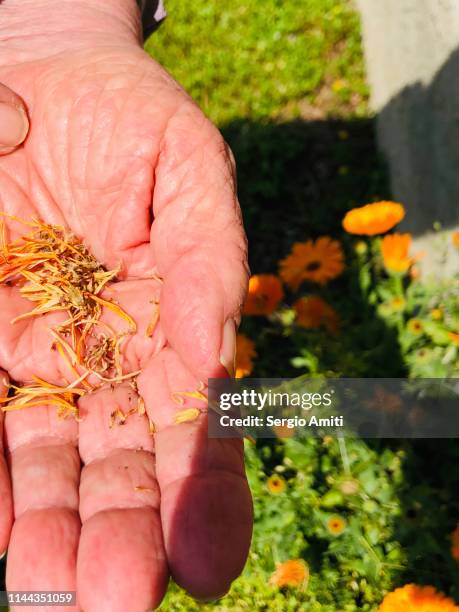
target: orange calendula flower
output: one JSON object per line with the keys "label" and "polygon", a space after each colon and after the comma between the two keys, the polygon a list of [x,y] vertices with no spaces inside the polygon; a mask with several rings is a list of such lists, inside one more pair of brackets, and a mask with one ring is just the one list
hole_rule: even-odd
{"label": "orange calendula flower", "polygon": [[459,333],[457,333],[449,332],[448,335],[449,339],[453,341],[454,343],[459,344]]}
{"label": "orange calendula flower", "polygon": [[435,588],[431,586],[418,586],[414,584],[408,584],[386,595],[377,612],[459,612],[459,608],[452,599],[446,597],[443,593],[437,592]]}
{"label": "orange calendula flower", "polygon": [[267,487],[270,493],[275,495],[280,494],[284,492],[286,488],[286,482],[279,474],[274,474],[268,478],[267,483]]}
{"label": "orange calendula flower", "polygon": [[406,273],[413,262],[413,258],[408,255],[409,250],[411,243],[411,234],[398,234],[396,233],[385,236],[381,242],[381,250],[384,266],[387,272],[400,273]]}
{"label": "orange calendula flower", "polygon": [[306,589],[309,578],[309,569],[306,563],[301,559],[291,559],[277,565],[276,569],[269,579],[269,584],[279,587],[300,587]]}
{"label": "orange calendula flower", "polygon": [[406,302],[404,298],[399,296],[395,296],[390,302],[390,307],[395,311],[401,311],[405,308]]}
{"label": "orange calendula flower", "polygon": [[452,238],[454,246],[459,249],[459,231],[457,231],[453,233]]}
{"label": "orange calendula flower", "polygon": [[253,362],[257,355],[255,348],[255,343],[248,337],[242,334],[238,334],[236,340],[236,367],[235,378],[241,378],[247,376],[253,371]]}
{"label": "orange calendula flower", "polygon": [[402,409],[403,405],[402,399],[397,395],[388,391],[381,385],[376,385],[373,397],[363,402],[365,406],[371,409],[380,410],[389,413],[397,413]]}
{"label": "orange calendula flower", "polygon": [[338,332],[339,320],[338,313],[324,300],[320,296],[313,295],[301,298],[292,305],[296,313],[296,321],[298,325],[307,329],[314,329],[324,326],[329,332],[334,333]]}
{"label": "orange calendula flower", "polygon": [[340,516],[336,515],[331,517],[327,520],[327,529],[329,533],[335,536],[339,536],[346,529],[347,523],[345,519]]}
{"label": "orange calendula flower", "polygon": [[323,236],[314,241],[310,240],[304,243],[295,243],[290,254],[280,262],[280,275],[284,282],[293,289],[296,290],[304,280],[306,280],[320,284],[325,284],[329,281],[340,275],[344,268],[344,258],[341,246],[339,242],[327,236]]}
{"label": "orange calendula flower", "polygon": [[452,545],[451,549],[451,553],[454,559],[459,562],[459,523],[456,528],[451,535]]}
{"label": "orange calendula flower", "polygon": [[415,335],[419,335],[423,333],[424,329],[424,328],[423,324],[421,320],[416,318],[411,318],[407,323],[407,328],[411,333]]}
{"label": "orange calendula flower", "polygon": [[276,437],[281,439],[284,438],[292,438],[295,432],[293,427],[289,427],[286,425],[278,425],[272,427],[273,432],[275,433]]}
{"label": "orange calendula flower", "polygon": [[347,212],[342,223],[344,229],[350,234],[363,235],[373,235],[382,234],[390,230],[404,218],[405,212],[403,205],[389,201],[379,201],[381,202],[372,203],[361,207],[355,208]]}
{"label": "orange calendula flower", "polygon": [[270,274],[262,274],[252,276],[249,281],[249,286],[247,298],[243,310],[243,314],[248,315],[266,315],[272,313],[276,308],[284,295],[281,283],[277,276]]}

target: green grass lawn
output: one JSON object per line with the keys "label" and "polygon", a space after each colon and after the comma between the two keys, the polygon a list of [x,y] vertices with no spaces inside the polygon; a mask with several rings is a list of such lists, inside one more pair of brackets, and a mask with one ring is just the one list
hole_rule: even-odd
{"label": "green grass lawn", "polygon": [[347,2],[332,0],[296,0],[281,3],[274,0],[234,0],[229,3],[210,3],[200,0],[191,4],[172,0],[168,4],[169,17],[159,31],[147,43],[148,51],[172,73],[216,123],[221,126],[238,119],[266,120],[335,114],[341,116],[363,116],[366,112],[367,89],[363,78],[358,19]]}

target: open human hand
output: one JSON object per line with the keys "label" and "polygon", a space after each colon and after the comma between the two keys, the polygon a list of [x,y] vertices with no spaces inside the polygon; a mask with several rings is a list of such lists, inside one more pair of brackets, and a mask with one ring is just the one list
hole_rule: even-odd
{"label": "open human hand", "polygon": [[[110,417],[115,411],[128,412],[137,392],[126,383],[104,387],[80,399],[80,421],[58,419],[51,405],[5,413],[4,435],[12,488],[12,504],[5,470],[0,471],[0,552],[6,547],[10,533],[6,582],[9,590],[78,590],[78,610],[143,611],[158,605],[165,592],[169,573],[195,597],[207,599],[222,595],[243,567],[251,536],[252,512],[240,441],[208,439],[205,411],[196,420],[176,425],[173,415],[182,408],[173,400],[176,391],[195,391],[209,377],[226,375],[234,359],[235,329],[247,281],[246,244],[236,197],[233,160],[219,133],[167,73],[144,53],[138,42],[138,17],[134,2],[117,0],[101,14],[96,2],[35,2],[8,0],[0,6],[10,27],[0,51],[0,80],[20,95],[27,106],[31,128],[24,146],[0,158],[0,211],[24,219],[36,218],[71,229],[108,269],[122,265],[118,278],[103,295],[121,305],[137,323],[137,332],[123,344],[123,369],[141,372],[137,381],[148,415],[135,415],[110,429]],[[62,311],[11,324],[11,320],[32,308],[15,287],[0,287],[0,365],[15,382],[26,383],[35,375],[62,385],[69,373],[53,347],[50,329],[66,318]],[[28,9],[27,22],[36,23],[47,9],[49,34],[16,32],[18,10]],[[21,223],[5,216],[8,242],[26,233]],[[158,301],[161,314],[152,334],[146,333]],[[155,423],[156,435],[150,436],[149,419]]]}

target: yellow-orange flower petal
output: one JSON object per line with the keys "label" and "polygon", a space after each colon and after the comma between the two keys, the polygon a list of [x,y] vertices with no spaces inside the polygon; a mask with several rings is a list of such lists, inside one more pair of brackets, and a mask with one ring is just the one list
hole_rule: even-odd
{"label": "yellow-orange flower petal", "polygon": [[320,296],[313,295],[301,298],[292,305],[296,313],[296,321],[298,325],[307,329],[314,329],[324,326],[329,332],[334,333],[338,332],[339,322],[339,317],[335,310],[324,300]]}
{"label": "yellow-orange flower petal", "polygon": [[280,281],[277,276],[270,274],[262,274],[258,275],[254,275],[250,278],[247,298],[243,310],[243,315],[266,315],[272,313],[277,307],[284,295],[284,292]]}
{"label": "yellow-orange flower petal", "polygon": [[267,487],[269,492],[275,495],[280,494],[284,492],[287,486],[285,480],[279,474],[274,474],[268,478],[267,483]]}
{"label": "yellow-orange flower petal", "polygon": [[342,223],[344,229],[350,234],[365,235],[375,235],[384,233],[390,230],[404,218],[405,212],[403,205],[389,201],[380,201],[350,210],[346,214]]}
{"label": "yellow-orange flower petal", "polygon": [[423,333],[424,329],[424,326],[421,320],[416,318],[411,318],[407,323],[407,328],[411,333],[415,335],[419,335]]}
{"label": "yellow-orange flower petal", "polygon": [[411,234],[400,234],[394,233],[384,237],[381,242],[381,250],[384,266],[387,272],[400,273],[406,273],[413,262],[413,258],[408,255],[411,242]]}
{"label": "yellow-orange flower petal", "polygon": [[459,231],[455,231],[452,236],[453,243],[455,247],[459,249]]}
{"label": "yellow-orange flower petal", "polygon": [[336,515],[329,518],[326,525],[328,530],[332,535],[337,536],[341,534],[346,529],[347,523],[345,519],[340,516]]}
{"label": "yellow-orange flower petal", "polygon": [[286,425],[277,425],[272,427],[273,432],[275,433],[276,437],[280,439],[285,438],[290,438],[294,436],[295,431],[293,427],[289,427]]}
{"label": "yellow-orange flower petal", "polygon": [[253,369],[253,362],[257,355],[255,348],[255,343],[249,338],[243,334],[238,334],[236,340],[236,367],[235,378],[241,378],[250,375]]}
{"label": "yellow-orange flower petal", "polygon": [[412,584],[408,584],[386,595],[379,608],[379,612],[459,612],[459,606],[456,605],[453,600],[447,597],[442,593],[436,591],[434,587],[430,586],[419,586]]}
{"label": "yellow-orange flower petal", "polygon": [[293,587],[299,587],[306,588],[309,578],[309,569],[306,563],[301,559],[292,559],[279,564],[278,564],[276,569],[269,579],[269,584],[279,587],[284,587],[288,586]]}
{"label": "yellow-orange flower petal", "polygon": [[310,240],[304,243],[295,243],[290,254],[280,262],[280,275],[284,282],[293,289],[296,290],[304,280],[306,280],[320,284],[325,284],[329,281],[340,275],[344,268],[344,258],[341,246],[339,242],[327,236],[323,236],[314,241]]}
{"label": "yellow-orange flower petal", "polygon": [[399,296],[395,296],[390,302],[390,306],[393,311],[397,311],[398,312],[404,310],[406,304],[406,300],[403,297]]}
{"label": "yellow-orange flower petal", "polygon": [[448,335],[449,339],[453,341],[454,343],[459,344],[459,333],[449,332]]}
{"label": "yellow-orange flower petal", "polygon": [[380,385],[376,385],[375,390],[371,398],[363,402],[365,406],[371,409],[380,410],[389,413],[397,413],[403,408],[403,401],[397,394],[389,392]]}
{"label": "yellow-orange flower petal", "polygon": [[192,422],[194,421],[200,416],[201,412],[198,408],[189,408],[177,412],[174,416],[174,423],[177,424]]}

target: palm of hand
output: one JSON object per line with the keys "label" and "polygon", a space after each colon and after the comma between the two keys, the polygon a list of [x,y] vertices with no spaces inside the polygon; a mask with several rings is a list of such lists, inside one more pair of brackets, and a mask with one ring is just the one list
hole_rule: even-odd
{"label": "palm of hand", "polygon": [[[33,217],[70,228],[108,268],[122,264],[121,280],[107,290],[137,322],[137,333],[125,342],[124,363],[127,371],[143,369],[137,381],[150,417],[158,428],[153,442],[146,417],[134,415],[121,427],[109,428],[110,414],[118,407],[127,412],[136,394],[127,384],[101,389],[80,401],[81,422],[57,419],[54,408],[45,406],[7,415],[5,422],[6,449],[9,455],[15,519],[9,547],[7,577],[8,589],[78,590],[79,605],[85,610],[144,610],[157,604],[165,591],[169,572],[195,596],[212,597],[222,593],[242,567],[250,538],[251,508],[239,442],[207,439],[205,415],[193,422],[173,425],[173,416],[179,407],[171,400],[173,391],[197,389],[200,381],[221,373],[220,358],[224,321],[237,318],[246,283],[245,244],[235,195],[232,164],[220,137],[190,100],[164,71],[137,49],[106,48],[98,53],[83,52],[0,71],[0,79],[20,93],[30,108],[32,130],[24,147],[0,161],[0,209],[23,219]],[[31,308],[14,287],[0,287],[0,366],[19,382],[27,382],[33,373],[61,385],[66,375],[64,364],[51,349],[52,339],[48,329],[61,320],[59,313],[11,324],[11,319]],[[6,502],[0,516],[0,549],[7,541],[11,519]],[[158,299],[160,303],[160,319],[151,338],[145,332]],[[25,232],[19,223],[7,219],[9,241]],[[5,474],[0,469],[0,495],[8,500]]]}

